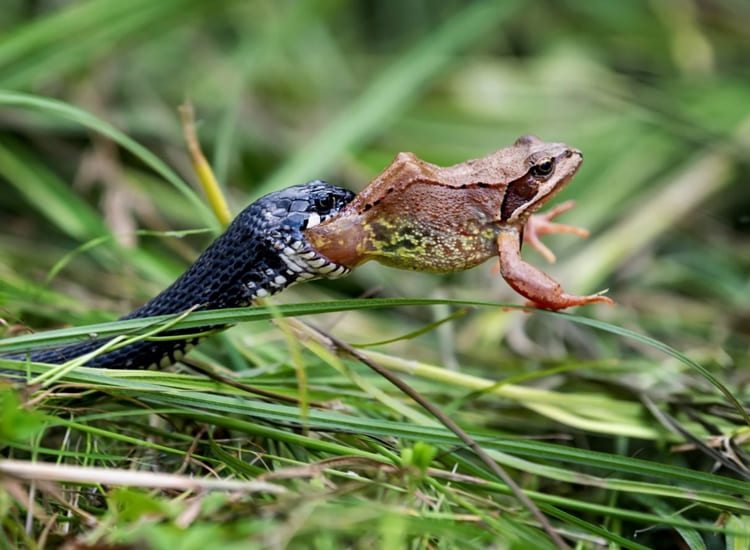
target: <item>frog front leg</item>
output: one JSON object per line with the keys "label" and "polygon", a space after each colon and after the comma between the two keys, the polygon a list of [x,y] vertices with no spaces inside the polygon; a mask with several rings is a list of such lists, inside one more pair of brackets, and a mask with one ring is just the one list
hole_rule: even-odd
{"label": "frog front leg", "polygon": [[558,310],[570,307],[595,303],[614,304],[613,300],[600,294],[584,296],[579,296],[568,294],[564,291],[559,283],[537,268],[525,262],[520,256],[521,242],[520,231],[515,227],[506,227],[501,230],[497,238],[498,254],[501,274],[508,284],[517,292],[531,301],[534,306],[543,309]]}
{"label": "frog front leg", "polygon": [[540,214],[535,214],[531,215],[525,226],[524,233],[524,241],[534,248],[550,263],[554,263],[557,260],[554,254],[540,239],[541,235],[560,233],[572,234],[582,238],[587,238],[589,235],[589,231],[583,228],[571,225],[551,222],[554,218],[569,210],[575,206],[575,201],[569,200],[558,205],[547,212]]}

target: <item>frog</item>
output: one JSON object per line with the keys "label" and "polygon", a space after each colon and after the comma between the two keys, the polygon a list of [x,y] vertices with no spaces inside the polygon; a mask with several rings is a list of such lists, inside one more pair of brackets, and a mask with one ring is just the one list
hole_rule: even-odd
{"label": "frog", "polygon": [[437,273],[451,273],[470,269],[494,257],[498,258],[499,272],[512,289],[528,300],[528,305],[543,309],[556,310],[596,303],[613,304],[613,300],[602,293],[581,296],[567,293],[557,281],[522,258],[521,249],[525,242],[537,250],[546,260],[554,262],[556,257],[540,240],[541,236],[554,233],[567,233],[586,238],[589,232],[579,227],[554,222],[554,218],[574,207],[573,201],[562,203],[545,214],[534,214],[563,189],[577,173],[584,159],[581,151],[564,143],[546,142],[532,135],[523,135],[509,146],[482,157],[443,167],[424,161],[411,152],[402,152],[336,215],[304,232],[308,241],[319,254],[350,269],[368,261],[375,261],[394,268]]}

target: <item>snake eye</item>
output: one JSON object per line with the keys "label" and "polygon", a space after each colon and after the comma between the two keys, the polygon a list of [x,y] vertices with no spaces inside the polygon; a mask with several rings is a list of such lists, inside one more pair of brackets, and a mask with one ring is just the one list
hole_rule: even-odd
{"label": "snake eye", "polygon": [[546,177],[550,175],[553,171],[555,166],[554,159],[548,158],[532,166],[531,171],[532,176],[537,177]]}
{"label": "snake eye", "polygon": [[315,197],[314,202],[315,210],[320,213],[327,213],[334,208],[335,204],[334,197],[330,194],[326,193]]}

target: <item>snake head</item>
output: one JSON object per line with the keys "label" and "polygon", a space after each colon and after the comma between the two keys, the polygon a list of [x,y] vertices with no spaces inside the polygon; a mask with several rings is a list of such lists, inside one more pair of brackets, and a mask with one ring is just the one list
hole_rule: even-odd
{"label": "snake head", "polygon": [[277,277],[280,284],[283,277],[287,283],[320,278],[337,278],[346,275],[351,271],[348,267],[332,261],[315,250],[304,235],[304,231],[330,219],[341,211],[354,197],[354,192],[317,180],[306,184],[294,186],[268,195],[257,202],[263,205],[262,215],[267,223],[266,239],[279,256],[285,266],[285,273]]}

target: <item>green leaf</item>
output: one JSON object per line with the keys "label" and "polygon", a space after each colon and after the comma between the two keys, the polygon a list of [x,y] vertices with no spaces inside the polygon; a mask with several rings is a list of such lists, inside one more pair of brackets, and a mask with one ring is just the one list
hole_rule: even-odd
{"label": "green leaf", "polygon": [[44,416],[37,411],[24,408],[16,393],[10,387],[4,387],[0,381],[0,446],[8,442],[21,442],[26,441],[43,431],[45,427]]}
{"label": "green leaf", "polygon": [[726,546],[727,550],[745,550],[750,548],[750,516],[743,516],[729,515],[729,519],[726,523],[726,528],[736,532],[726,536]]}

